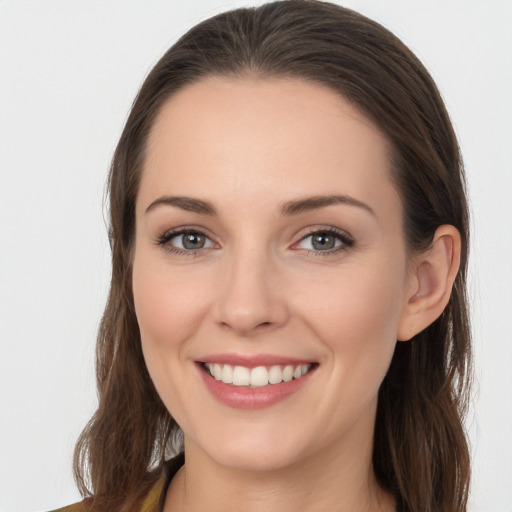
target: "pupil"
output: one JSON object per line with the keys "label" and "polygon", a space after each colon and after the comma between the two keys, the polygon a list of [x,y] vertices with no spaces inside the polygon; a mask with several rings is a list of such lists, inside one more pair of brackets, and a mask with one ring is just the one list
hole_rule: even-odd
{"label": "pupil", "polygon": [[196,233],[190,233],[183,235],[183,246],[187,249],[194,249],[203,248],[205,240],[203,235]]}
{"label": "pupil", "polygon": [[313,246],[315,249],[326,250],[334,248],[335,241],[333,236],[328,234],[318,234],[313,237]]}

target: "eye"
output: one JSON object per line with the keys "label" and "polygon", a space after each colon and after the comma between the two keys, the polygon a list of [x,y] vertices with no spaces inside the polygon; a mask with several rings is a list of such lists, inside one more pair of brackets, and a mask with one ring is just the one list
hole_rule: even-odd
{"label": "eye", "polygon": [[332,254],[349,248],[353,246],[355,242],[349,235],[334,228],[327,229],[318,229],[312,230],[309,234],[305,236],[296,244],[296,248],[316,253]]}
{"label": "eye", "polygon": [[208,239],[203,233],[195,232],[187,232],[180,234],[173,237],[169,240],[169,243],[177,248],[191,250],[200,249],[204,248],[207,243]]}
{"label": "eye", "polygon": [[214,242],[204,233],[200,231],[191,229],[182,229],[177,231],[175,230],[165,233],[158,239],[157,244],[165,247],[166,250],[178,254],[190,254],[199,251],[199,250],[214,247]]}

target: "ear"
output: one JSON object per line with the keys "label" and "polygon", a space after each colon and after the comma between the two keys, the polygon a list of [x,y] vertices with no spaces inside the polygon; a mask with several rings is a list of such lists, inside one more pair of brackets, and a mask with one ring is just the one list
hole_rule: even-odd
{"label": "ear", "polygon": [[397,340],[402,341],[407,341],[434,322],[442,313],[449,301],[454,281],[460,267],[461,239],[459,231],[452,225],[442,225],[436,230],[431,247],[427,250],[413,257],[407,285],[407,291],[397,331]]}

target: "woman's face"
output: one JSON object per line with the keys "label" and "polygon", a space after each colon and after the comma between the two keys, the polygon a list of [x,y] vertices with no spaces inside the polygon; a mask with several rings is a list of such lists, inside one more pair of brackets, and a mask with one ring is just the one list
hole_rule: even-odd
{"label": "woman's face", "polygon": [[136,237],[133,266],[133,293],[147,367],[161,399],[185,433],[187,449],[238,469],[277,469],[320,454],[371,452],[378,389],[389,366],[411,285],[408,277],[400,198],[391,181],[388,145],[381,132],[342,97],[320,85],[298,80],[247,78],[233,79],[214,78],[186,87],[168,100],[156,120],[149,140],[136,208]]}

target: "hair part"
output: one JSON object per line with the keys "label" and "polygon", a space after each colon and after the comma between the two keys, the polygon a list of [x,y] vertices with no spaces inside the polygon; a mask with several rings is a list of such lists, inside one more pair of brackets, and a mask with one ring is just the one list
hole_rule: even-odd
{"label": "hair part", "polygon": [[177,90],[211,76],[236,77],[252,76],[308,80],[330,88],[351,102],[386,135],[392,148],[392,177],[402,200],[405,239],[411,252],[428,249],[437,226],[450,223],[460,231],[462,242],[461,263],[448,306],[439,319],[408,342],[398,342],[388,373],[380,387],[374,440],[373,467],[380,485],[395,496],[400,511],[466,511],[470,474],[469,450],[462,422],[468,402],[471,373],[470,333],[466,289],[469,228],[463,166],[457,141],[439,91],[423,65],[398,38],[379,24],[351,10],[326,2],[311,0],[286,0],[252,8],[238,9],[217,15],[193,27],[167,51],[149,74],[136,97],[113,158],[108,183],[110,202],[110,235],[112,251],[112,276],[110,292],[98,335],[96,362],[99,408],[80,436],[75,452],[74,467],[77,483],[84,496],[94,494],[94,510],[131,511],[153,482],[167,457],[183,449],[180,429],[158,397],[144,362],[131,289],[131,271],[135,226],[135,206],[147,141],[159,109]]}

